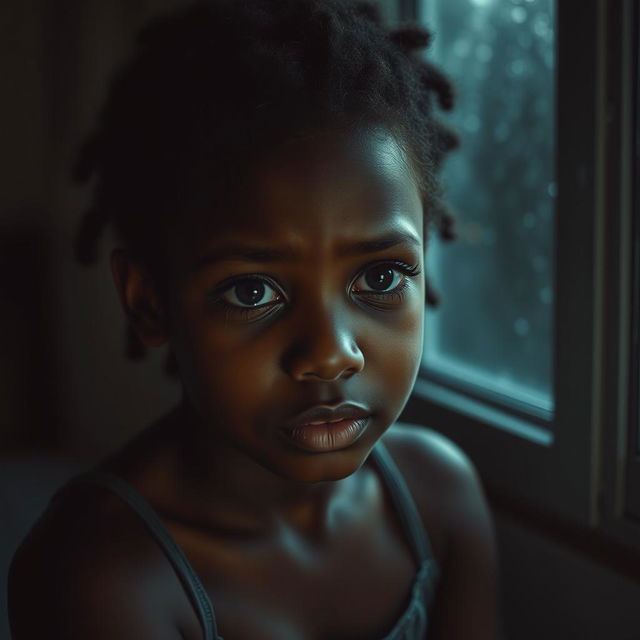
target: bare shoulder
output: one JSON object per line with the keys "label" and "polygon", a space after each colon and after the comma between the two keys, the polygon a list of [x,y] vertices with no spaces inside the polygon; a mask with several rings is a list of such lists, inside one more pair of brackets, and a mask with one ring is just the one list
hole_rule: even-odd
{"label": "bare shoulder", "polygon": [[453,534],[454,529],[464,525],[469,518],[478,517],[487,510],[479,477],[472,462],[459,446],[438,432],[418,424],[395,423],[385,435],[383,441],[400,469],[425,519],[437,530],[443,529],[445,535]]}
{"label": "bare shoulder", "polygon": [[422,473],[433,474],[433,480],[446,480],[453,481],[468,480],[476,475],[474,467],[468,457],[458,445],[438,432],[422,425],[397,422],[386,433],[383,440],[391,452],[401,456],[402,460],[413,465],[417,464]]}
{"label": "bare shoulder", "polygon": [[493,521],[478,473],[468,456],[452,441],[435,431],[420,425],[397,423],[389,429],[383,441],[400,469],[415,500],[430,538],[442,575],[435,597],[430,637],[434,639],[460,640],[473,637],[479,640],[494,640],[500,637],[497,597],[497,557]]}
{"label": "bare shoulder", "polygon": [[459,446],[443,435],[434,430],[418,424],[395,423],[388,431],[383,440],[394,460],[400,469],[422,515],[428,535],[433,538],[437,559],[443,561],[448,547],[453,539],[464,538],[473,535],[489,538],[493,536],[491,519],[480,478],[472,462]]}
{"label": "bare shoulder", "polygon": [[111,639],[116,638],[179,638],[179,611],[176,605],[176,596],[180,591],[170,567],[135,515],[118,506],[105,491],[91,487],[90,495],[83,490],[75,491],[50,505],[24,540],[14,556],[9,572],[8,593],[10,623],[14,640],[27,640],[48,637]]}

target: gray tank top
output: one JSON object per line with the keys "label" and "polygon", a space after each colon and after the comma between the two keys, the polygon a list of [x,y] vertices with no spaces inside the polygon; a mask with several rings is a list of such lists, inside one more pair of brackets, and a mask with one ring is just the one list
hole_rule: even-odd
{"label": "gray tank top", "polygon": [[[415,575],[410,603],[393,628],[382,640],[423,640],[426,635],[429,608],[439,573],[422,521],[410,492],[398,468],[383,443],[379,441],[372,450],[371,455],[389,491],[407,535],[416,560],[417,570]],[[52,500],[72,486],[89,483],[109,489],[132,508],[143,521],[167,557],[182,585],[201,623],[204,640],[224,640],[218,633],[213,606],[200,580],[184,554],[149,503],[128,483],[116,475],[99,471],[89,471],[73,478],[57,492]]]}

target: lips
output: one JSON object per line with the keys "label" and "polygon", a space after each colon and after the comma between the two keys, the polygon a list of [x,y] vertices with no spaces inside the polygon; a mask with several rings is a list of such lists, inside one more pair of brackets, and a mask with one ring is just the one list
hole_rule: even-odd
{"label": "lips", "polygon": [[352,403],[344,403],[334,408],[325,405],[312,407],[295,416],[285,424],[284,428],[288,430],[309,425],[314,425],[324,424],[348,420],[361,420],[366,418],[371,415],[371,411],[364,406]]}

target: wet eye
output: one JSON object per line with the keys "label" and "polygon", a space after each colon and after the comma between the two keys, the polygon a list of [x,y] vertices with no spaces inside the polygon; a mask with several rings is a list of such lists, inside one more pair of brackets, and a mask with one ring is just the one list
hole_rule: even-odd
{"label": "wet eye", "polygon": [[270,285],[266,281],[256,278],[246,278],[237,281],[218,296],[223,300],[231,305],[243,308],[249,308],[258,307],[271,304],[280,300],[282,296]]}

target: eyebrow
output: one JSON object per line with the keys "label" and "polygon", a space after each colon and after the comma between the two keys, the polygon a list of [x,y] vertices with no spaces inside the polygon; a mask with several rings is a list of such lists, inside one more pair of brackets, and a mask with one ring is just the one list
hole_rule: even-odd
{"label": "eyebrow", "polygon": [[[199,270],[209,265],[228,260],[238,260],[250,262],[272,263],[295,259],[297,255],[295,251],[289,248],[278,249],[245,244],[231,244],[213,248],[196,261],[194,269]],[[417,248],[421,248],[421,241],[415,235],[401,231],[395,231],[376,238],[341,246],[337,252],[337,256],[344,257],[371,254],[400,245],[411,245]]]}

